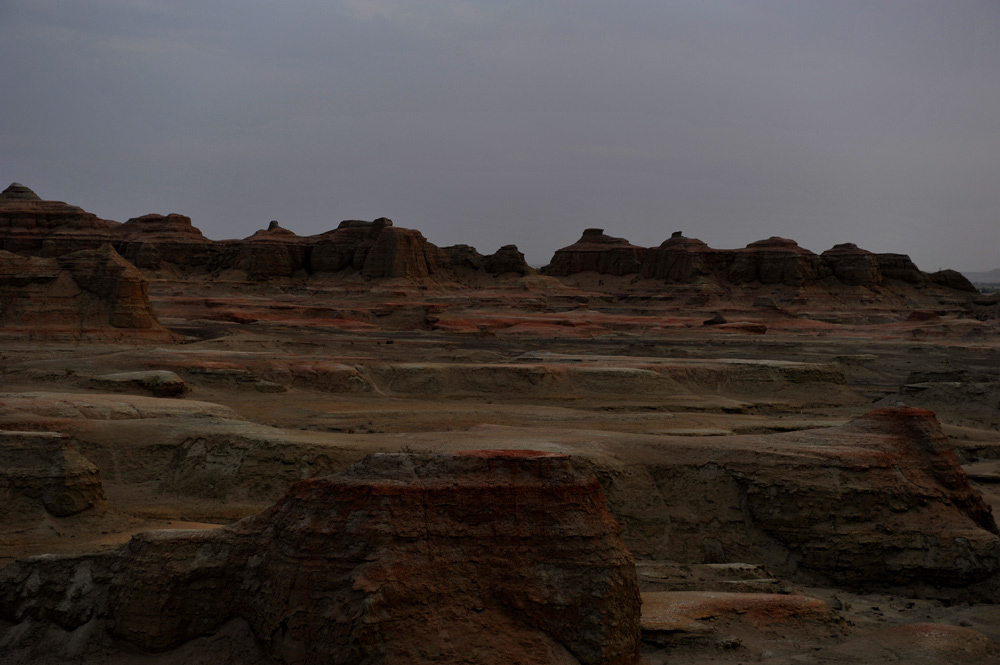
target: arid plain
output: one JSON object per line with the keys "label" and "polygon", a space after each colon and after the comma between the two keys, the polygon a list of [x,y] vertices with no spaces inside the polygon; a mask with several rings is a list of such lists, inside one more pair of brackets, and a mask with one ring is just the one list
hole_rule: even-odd
{"label": "arid plain", "polygon": [[1000,538],[994,517],[1000,498],[1000,296],[981,295],[955,271],[921,272],[902,254],[875,254],[845,243],[818,255],[778,237],[733,250],[716,250],[669,228],[660,247],[643,248],[590,228],[539,271],[528,267],[514,245],[485,256],[467,246],[438,247],[388,220],[348,221],[320,236],[300,237],[274,222],[243,240],[210,241],[183,215],[146,215],[118,225],[13,184],[0,197],[0,636],[4,662],[21,663],[1000,663]]}

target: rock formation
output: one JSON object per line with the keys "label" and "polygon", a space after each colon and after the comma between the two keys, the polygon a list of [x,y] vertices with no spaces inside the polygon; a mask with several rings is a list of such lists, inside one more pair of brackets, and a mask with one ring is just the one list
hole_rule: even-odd
{"label": "rock formation", "polygon": [[690,282],[698,277],[708,275],[712,273],[711,257],[714,252],[701,240],[684,237],[681,232],[676,232],[658,247],[647,249],[644,255],[641,271],[643,277],[663,280],[670,282]]}
{"label": "rock formation", "polygon": [[56,333],[75,336],[84,335],[106,336],[110,332],[130,332],[169,338],[169,333],[159,325],[148,299],[146,280],[136,268],[120,257],[109,244],[96,249],[79,251],[53,258],[30,257],[0,251],[0,332]]}
{"label": "rock formation", "polygon": [[[94,622],[123,643],[145,650],[166,650],[219,630],[236,619],[246,624],[269,655],[285,663],[357,662],[372,663],[566,663],[622,665],[638,662],[640,633],[639,597],[633,560],[619,538],[620,526],[607,514],[598,483],[573,471],[567,456],[526,451],[496,451],[449,454],[380,454],[365,459],[338,476],[298,482],[275,507],[231,527],[207,531],[151,532],[137,536],[117,552],[89,557],[27,560],[0,570],[0,619],[19,624],[2,638],[8,647],[30,649],[31,641]],[[86,593],[72,591],[84,578]]]}
{"label": "rock formation", "polygon": [[220,262],[225,268],[245,271],[251,279],[264,279],[274,277],[292,277],[309,268],[310,244],[309,240],[281,227],[277,221],[272,221],[267,230],[259,230],[249,237],[241,241],[227,241],[219,244],[224,245]]}
{"label": "rock formation", "polygon": [[215,263],[212,243],[191,222],[190,218],[177,214],[160,215],[150,214],[128,220],[115,231],[115,246],[124,258],[142,270],[154,271],[171,266],[187,269],[212,269]]}
{"label": "rock formation", "polygon": [[863,286],[876,286],[882,284],[882,275],[880,270],[878,257],[874,254],[858,247],[852,243],[844,243],[837,245],[821,254],[822,259],[826,262],[835,277],[844,284]]}
{"label": "rock formation", "polygon": [[611,275],[625,275],[639,272],[642,265],[644,249],[633,245],[624,239],[605,235],[603,229],[589,228],[584,231],[580,239],[575,243],[556,251],[549,265],[541,271],[545,274],[558,277],[588,271]]}
{"label": "rock formation", "polygon": [[490,274],[497,275],[511,273],[523,276],[535,272],[526,262],[524,256],[518,249],[516,245],[510,244],[501,247],[493,254],[485,257],[483,265],[484,270]]}
{"label": "rock formation", "polygon": [[0,194],[0,250],[29,255],[51,257],[84,249],[92,249],[111,241],[113,233],[118,224],[104,220],[75,206],[58,201],[43,201],[30,189],[18,183],[13,183]]}
{"label": "rock formation", "polygon": [[74,442],[61,434],[49,432],[30,432],[0,431],[0,502],[4,507],[6,523],[22,521],[37,521],[44,512],[56,517],[65,517],[79,513],[98,504],[105,499],[99,470],[82,455]]}
{"label": "rock formation", "polygon": [[813,253],[800,247],[792,240],[776,237],[750,243],[744,249],[732,251],[733,260],[728,273],[728,279],[731,283],[738,284],[758,282],[762,284],[782,284],[788,286],[800,286],[814,283],[828,274],[828,270],[820,258]]}
{"label": "rock formation", "polygon": [[337,272],[348,269],[359,272],[368,278],[389,277],[423,278],[438,272],[438,249],[426,241],[418,231],[394,227],[390,219],[380,218],[372,222],[353,220],[344,221],[334,230],[321,235],[312,248],[310,269],[315,272]]}

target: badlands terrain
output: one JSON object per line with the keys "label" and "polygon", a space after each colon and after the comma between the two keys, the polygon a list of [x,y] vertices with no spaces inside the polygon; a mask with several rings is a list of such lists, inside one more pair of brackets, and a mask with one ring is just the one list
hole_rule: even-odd
{"label": "badlands terrain", "polygon": [[650,663],[999,663],[1000,538],[994,516],[1000,500],[1000,295],[981,295],[956,271],[923,272],[902,254],[876,254],[846,243],[816,254],[780,237],[722,251],[669,229],[661,246],[645,248],[590,228],[536,271],[512,244],[486,256],[467,246],[437,247],[387,219],[342,222],[327,233],[303,238],[273,222],[240,240],[211,241],[183,215],[146,215],[118,224],[14,184],[0,195],[0,599],[0,661],[7,663]]}

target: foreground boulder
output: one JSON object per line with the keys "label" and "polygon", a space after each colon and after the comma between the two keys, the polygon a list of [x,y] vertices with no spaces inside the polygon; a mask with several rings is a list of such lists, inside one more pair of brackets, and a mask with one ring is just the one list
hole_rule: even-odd
{"label": "foreground boulder", "polygon": [[[338,476],[301,481],[273,508],[233,526],[206,532],[148,532],[113,553],[73,559],[37,558],[0,570],[0,619],[17,624],[2,639],[29,659],[47,646],[30,646],[55,624],[68,631],[94,621],[117,640],[145,650],[168,650],[237,621],[245,622],[268,655],[285,663],[544,663],[625,664],[638,662],[640,635],[639,598],[632,558],[619,538],[620,528],[607,512],[597,481],[573,472],[568,456],[527,451],[497,451],[448,454],[385,454],[370,456]],[[73,581],[86,576],[88,593],[69,593]]]}

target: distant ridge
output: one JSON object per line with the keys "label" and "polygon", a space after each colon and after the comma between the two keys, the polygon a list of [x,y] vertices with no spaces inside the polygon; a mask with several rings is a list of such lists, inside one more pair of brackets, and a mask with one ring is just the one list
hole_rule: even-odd
{"label": "distant ridge", "polygon": [[971,281],[975,283],[992,283],[990,284],[1000,283],[1000,267],[986,272],[977,272],[963,271],[962,274]]}

